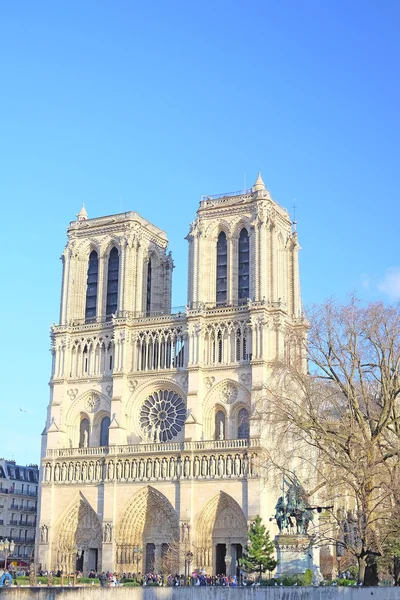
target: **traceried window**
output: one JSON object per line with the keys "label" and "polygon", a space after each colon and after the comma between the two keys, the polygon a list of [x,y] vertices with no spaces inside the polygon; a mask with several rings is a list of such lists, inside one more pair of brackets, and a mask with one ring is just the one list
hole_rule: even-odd
{"label": "traceried window", "polygon": [[239,239],[238,256],[238,299],[239,303],[245,303],[250,294],[249,286],[249,236],[247,231],[244,227],[240,233]]}
{"label": "traceried window", "polygon": [[108,446],[109,442],[109,434],[110,418],[108,417],[104,417],[101,422],[100,431],[100,446]]}
{"label": "traceried window", "polygon": [[98,256],[96,251],[92,251],[89,257],[88,266],[87,278],[86,299],[85,318],[86,322],[90,322],[96,318],[97,306],[98,280]]}
{"label": "traceried window", "polygon": [[80,423],[79,448],[86,447],[89,445],[89,420],[86,418],[82,418]]}
{"label": "traceried window", "polygon": [[140,423],[143,433],[145,439],[150,442],[166,442],[176,437],[183,427],[186,419],[186,408],[183,400],[176,392],[169,390],[159,390],[154,392],[144,401],[140,414]]}
{"label": "traceried window", "polygon": [[147,278],[146,299],[146,316],[150,316],[151,306],[151,287],[152,269],[151,260],[149,260],[148,265],[147,274]]}
{"label": "traceried window", "polygon": [[226,423],[225,414],[222,410],[218,410],[216,413],[215,420],[215,439],[218,440],[222,440],[226,439]]}
{"label": "traceried window", "polygon": [[107,291],[106,315],[109,316],[117,312],[118,302],[118,290],[119,268],[119,257],[117,248],[113,247],[110,253],[108,263]]}
{"label": "traceried window", "polygon": [[248,411],[244,408],[242,408],[239,412],[238,414],[237,423],[238,439],[248,439],[249,437],[249,418]]}
{"label": "traceried window", "polygon": [[227,242],[226,235],[223,231],[218,235],[217,248],[216,283],[216,304],[222,304],[226,303],[227,299]]}

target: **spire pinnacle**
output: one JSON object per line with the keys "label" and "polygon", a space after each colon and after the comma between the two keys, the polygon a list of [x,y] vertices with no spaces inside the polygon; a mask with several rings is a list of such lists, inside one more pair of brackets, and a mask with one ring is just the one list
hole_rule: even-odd
{"label": "spire pinnacle", "polygon": [[88,219],[88,215],[84,206],[84,204],[82,204],[82,207],[77,215],[78,221],[83,221]]}
{"label": "spire pinnacle", "polygon": [[258,175],[256,180],[252,188],[252,192],[256,192],[261,190],[265,190],[266,188],[263,180],[261,176],[260,172],[258,172]]}

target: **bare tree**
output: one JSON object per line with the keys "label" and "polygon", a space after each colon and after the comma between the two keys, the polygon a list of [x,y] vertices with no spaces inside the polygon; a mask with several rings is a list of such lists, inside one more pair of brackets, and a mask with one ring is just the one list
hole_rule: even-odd
{"label": "bare tree", "polygon": [[363,583],[367,565],[373,570],[382,545],[382,535],[399,502],[400,400],[400,306],[387,306],[381,303],[372,303],[364,306],[353,297],[348,304],[341,306],[332,301],[310,310],[308,342],[303,351],[307,353],[310,372],[305,374],[301,360],[291,364],[284,362],[276,363],[271,385],[268,391],[268,402],[260,403],[259,411],[277,440],[281,440],[276,457],[270,456],[283,469],[287,468],[287,457],[282,450],[282,442],[291,450],[291,460],[293,465],[293,447],[298,447],[301,460],[309,462],[308,470],[313,473],[313,490],[309,490],[310,497],[317,493],[336,507],[318,535],[333,543],[336,538],[346,551],[353,554],[359,565],[359,580]]}

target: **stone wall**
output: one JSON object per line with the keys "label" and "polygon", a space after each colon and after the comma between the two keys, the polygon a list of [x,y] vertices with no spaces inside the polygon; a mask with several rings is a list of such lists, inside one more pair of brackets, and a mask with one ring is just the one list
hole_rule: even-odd
{"label": "stone wall", "polygon": [[0,590],[0,600],[55,600],[63,595],[63,600],[104,600],[108,599],[127,600],[343,600],[366,600],[374,596],[373,600],[398,600],[400,596],[400,589],[395,587],[361,588],[344,587],[336,588],[322,587],[318,588],[286,587],[252,588],[229,588],[219,587],[213,588],[205,587],[197,588],[193,587],[179,588],[164,587],[160,588],[111,588],[103,589],[96,587],[66,588],[41,588],[17,588]]}

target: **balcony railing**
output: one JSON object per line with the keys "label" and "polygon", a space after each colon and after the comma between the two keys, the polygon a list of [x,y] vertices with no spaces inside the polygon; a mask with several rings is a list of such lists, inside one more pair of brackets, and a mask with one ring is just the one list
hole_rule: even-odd
{"label": "balcony railing", "polygon": [[36,507],[31,506],[27,506],[11,504],[10,509],[25,512],[34,512],[37,510]]}
{"label": "balcony railing", "polygon": [[215,440],[184,442],[143,443],[130,445],[122,445],[98,447],[75,448],[53,449],[48,449],[46,453],[46,458],[89,456],[110,456],[132,454],[147,454],[152,453],[156,454],[172,452],[215,451],[254,448],[258,448],[264,445],[262,438],[253,438],[249,439]]}

